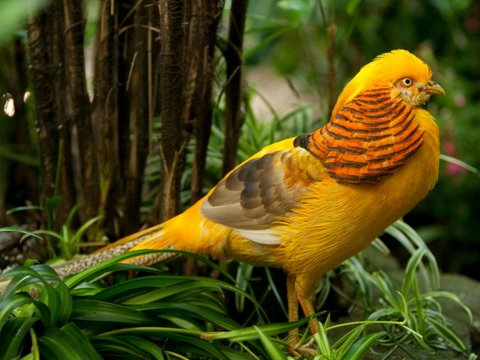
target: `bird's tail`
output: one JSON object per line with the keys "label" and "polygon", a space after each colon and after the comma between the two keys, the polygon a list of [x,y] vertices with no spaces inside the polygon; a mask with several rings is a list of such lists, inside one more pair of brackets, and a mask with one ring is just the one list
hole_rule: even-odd
{"label": "bird's tail", "polygon": [[[92,254],[80,257],[53,267],[61,278],[75,274],[111,259],[116,256],[123,254],[131,250],[136,250],[135,247],[144,242],[155,242],[157,246],[143,247],[140,248],[166,249],[170,249],[174,246],[168,240],[164,238],[163,223],[133,234],[128,236],[102,248]],[[128,261],[143,265],[150,265],[156,263],[163,262],[177,256],[175,253],[154,253],[140,257],[136,257]]]}

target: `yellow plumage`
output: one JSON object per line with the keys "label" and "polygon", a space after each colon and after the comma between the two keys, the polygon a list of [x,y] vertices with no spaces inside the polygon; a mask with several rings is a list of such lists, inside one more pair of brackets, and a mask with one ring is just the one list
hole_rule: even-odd
{"label": "yellow plumage", "polygon": [[312,301],[315,285],[323,274],[368,245],[389,225],[408,212],[424,197],[437,181],[439,154],[439,138],[438,129],[432,116],[420,106],[433,94],[443,93],[442,88],[431,80],[431,71],[425,63],[405,50],[396,50],[378,57],[364,67],[347,85],[339,97],[329,124],[309,134],[281,141],[266,147],[233,170],[202,199],[189,209],[165,223],[130,236],[100,251],[96,256],[98,261],[126,250],[172,248],[207,255],[217,259],[231,258],[253,264],[280,267],[287,271],[290,320],[297,319],[297,299],[306,315],[313,314]]}

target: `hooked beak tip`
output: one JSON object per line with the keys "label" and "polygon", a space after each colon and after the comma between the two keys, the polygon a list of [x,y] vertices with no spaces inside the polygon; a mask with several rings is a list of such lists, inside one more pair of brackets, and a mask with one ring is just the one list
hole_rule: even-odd
{"label": "hooked beak tip", "polygon": [[429,81],[427,85],[425,86],[424,90],[427,94],[434,95],[445,95],[445,90],[438,84],[432,81]]}

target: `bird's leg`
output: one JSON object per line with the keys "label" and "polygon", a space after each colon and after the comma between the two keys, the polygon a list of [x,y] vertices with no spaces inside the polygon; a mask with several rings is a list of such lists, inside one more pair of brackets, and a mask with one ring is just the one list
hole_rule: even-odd
{"label": "bird's leg", "polygon": [[[313,295],[311,291],[307,292],[305,288],[297,282],[295,284],[296,296],[304,313],[305,317],[312,317],[315,312],[313,304]],[[310,329],[311,333],[314,334],[318,332],[317,318],[313,318],[309,321]]]}
{"label": "bird's leg", "polygon": [[[298,309],[298,303],[301,306],[305,316],[310,318],[315,312],[313,305],[313,293],[309,288],[308,290],[300,283],[295,275],[287,274],[287,294],[288,304],[289,322],[293,322],[299,320]],[[312,319],[309,323],[311,332],[312,334],[318,332],[317,319]],[[290,331],[290,335],[298,335],[298,329],[294,329]]]}
{"label": "bird's leg", "polygon": [[[288,303],[289,321],[292,322],[297,321],[299,317],[298,310],[298,305],[300,304],[306,316],[311,316],[314,312],[312,302],[306,294],[303,287],[298,283],[295,275],[287,274],[287,293]],[[298,328],[290,330],[289,335],[290,352],[293,356],[298,357],[302,354],[315,355],[315,352],[311,349],[309,344],[303,346],[298,342],[300,341]],[[312,333],[318,330],[315,320],[310,320],[310,329]]]}
{"label": "bird's leg", "polygon": [[[312,316],[315,312],[315,308],[313,306],[313,295],[306,291],[304,287],[300,284],[299,284],[295,275],[287,274],[287,288],[288,310],[288,321],[293,322],[298,320],[298,303],[302,307],[303,313],[308,317]],[[310,327],[310,331],[314,334],[318,332],[317,319],[311,319],[309,323]],[[294,338],[298,340],[298,329],[290,330],[290,335]]]}
{"label": "bird's leg", "polygon": [[[288,308],[289,322],[294,322],[298,320],[298,301],[296,289],[296,279],[295,275],[287,274],[287,292]],[[289,334],[292,340],[291,345],[293,341],[295,344],[298,340],[298,328],[290,330]]]}

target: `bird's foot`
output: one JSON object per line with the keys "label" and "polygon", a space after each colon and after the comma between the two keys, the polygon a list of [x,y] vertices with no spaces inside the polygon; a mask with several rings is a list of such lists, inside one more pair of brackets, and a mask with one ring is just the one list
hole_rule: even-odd
{"label": "bird's foot", "polygon": [[304,357],[308,358],[312,358],[316,356],[317,352],[315,348],[315,341],[313,337],[305,343],[299,337],[298,331],[297,333],[290,333],[290,337],[288,341],[289,345],[289,353],[296,358]]}

